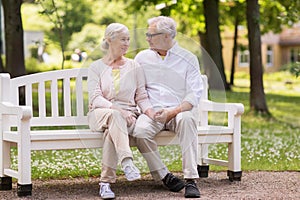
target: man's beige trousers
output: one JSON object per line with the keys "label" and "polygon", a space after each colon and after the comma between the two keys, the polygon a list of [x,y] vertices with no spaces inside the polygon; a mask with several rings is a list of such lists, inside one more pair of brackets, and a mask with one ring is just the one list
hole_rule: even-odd
{"label": "man's beige trousers", "polygon": [[147,116],[143,114],[138,117],[135,128],[133,132],[133,137],[135,137],[139,151],[140,151],[147,162],[150,171],[152,175],[155,180],[162,180],[169,171],[163,162],[162,162],[159,154],[157,145],[154,139],[155,135],[164,129],[167,129],[175,132],[179,139],[181,148],[182,158],[183,171],[185,179],[190,179],[199,178],[197,167],[198,150],[197,147],[198,144],[197,129],[195,110],[178,113],[176,117],[166,124],[159,123],[154,121]]}

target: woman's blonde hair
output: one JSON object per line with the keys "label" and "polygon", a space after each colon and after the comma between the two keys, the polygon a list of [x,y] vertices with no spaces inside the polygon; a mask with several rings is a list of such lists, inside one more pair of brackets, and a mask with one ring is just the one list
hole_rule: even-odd
{"label": "woman's blonde hair", "polygon": [[109,48],[109,43],[106,41],[109,39],[114,39],[116,36],[117,35],[122,32],[129,32],[129,29],[124,25],[120,23],[112,23],[108,25],[105,31],[104,37],[101,44],[101,48],[103,51],[107,51]]}

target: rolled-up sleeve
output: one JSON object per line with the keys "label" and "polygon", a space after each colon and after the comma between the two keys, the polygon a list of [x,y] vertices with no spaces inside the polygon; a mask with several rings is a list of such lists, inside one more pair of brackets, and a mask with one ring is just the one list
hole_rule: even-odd
{"label": "rolled-up sleeve", "polygon": [[200,71],[199,68],[199,64],[197,59],[194,59],[194,61],[188,68],[186,80],[188,88],[187,89],[187,93],[183,100],[184,101],[186,101],[190,103],[194,106],[197,106],[200,100],[203,90],[203,84]]}

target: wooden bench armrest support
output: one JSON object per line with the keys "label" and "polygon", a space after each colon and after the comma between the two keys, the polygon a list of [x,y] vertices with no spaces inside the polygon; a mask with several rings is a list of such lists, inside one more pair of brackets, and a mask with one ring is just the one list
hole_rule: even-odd
{"label": "wooden bench armrest support", "polygon": [[32,116],[32,112],[30,107],[28,106],[18,106],[11,104],[13,103],[5,102],[0,102],[0,114],[3,115],[17,115],[19,119],[24,120],[29,120]]}
{"label": "wooden bench armrest support", "polygon": [[208,100],[201,100],[200,105],[200,110],[203,111],[223,112],[227,112],[229,113],[237,116],[241,116],[244,112],[244,108],[243,104],[239,103],[223,103],[215,102]]}

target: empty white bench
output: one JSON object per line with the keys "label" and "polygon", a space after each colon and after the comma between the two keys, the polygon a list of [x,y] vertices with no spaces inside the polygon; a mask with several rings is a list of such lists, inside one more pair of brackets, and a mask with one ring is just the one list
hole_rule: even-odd
{"label": "empty white bench", "polygon": [[[31,166],[31,151],[36,150],[51,150],[68,149],[91,148],[102,148],[102,142],[101,134],[98,132],[93,132],[88,129],[86,116],[88,100],[87,87],[87,69],[66,69],[33,74],[19,77],[11,79],[9,74],[5,73],[0,74],[0,178],[0,190],[8,190],[12,189],[12,177],[17,179],[17,192],[18,196],[26,196],[32,194]],[[241,168],[241,116],[244,111],[243,105],[239,103],[219,103],[208,100],[208,88],[206,75],[202,75],[204,85],[204,92],[199,107],[200,120],[198,130],[199,155],[198,162],[198,170],[200,177],[208,177],[209,164],[224,166],[228,166],[228,176],[231,181],[236,180],[241,180],[242,173]],[[219,160],[208,157],[208,144],[216,144],[219,143],[228,143],[228,160]],[[156,140],[159,145],[178,145],[178,140],[174,133],[167,131],[163,131],[157,135]],[[223,112],[227,113],[227,123],[223,126],[209,125],[208,112]],[[11,169],[11,158],[10,151],[13,146],[17,146],[17,170]],[[19,94],[23,94],[25,101],[25,105],[20,105],[19,98]],[[40,131],[37,127],[44,127]],[[131,142],[131,146],[136,145]]]}

